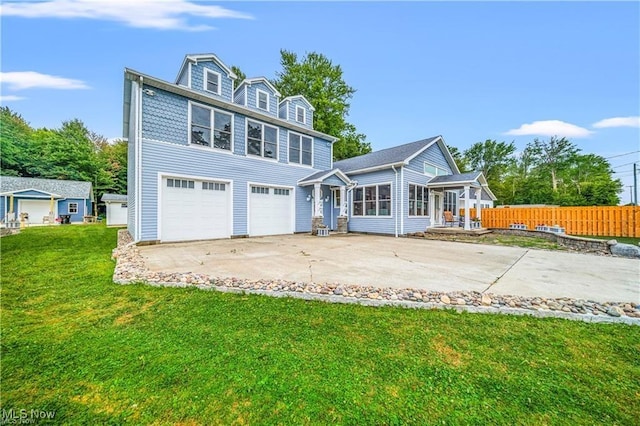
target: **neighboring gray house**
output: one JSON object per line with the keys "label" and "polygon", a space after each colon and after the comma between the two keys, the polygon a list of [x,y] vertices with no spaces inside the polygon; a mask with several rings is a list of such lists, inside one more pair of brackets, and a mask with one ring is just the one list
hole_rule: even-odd
{"label": "neighboring gray house", "polygon": [[85,215],[92,215],[93,190],[90,182],[33,178],[6,176],[0,176],[0,219],[4,224],[9,213],[13,213],[16,219],[20,219],[21,214],[26,214],[30,223],[37,224],[45,223],[62,215],[70,215],[71,223],[82,223]]}
{"label": "neighboring gray house", "polygon": [[104,193],[100,200],[106,204],[106,222],[107,226],[123,226],[127,224],[128,212],[127,201],[128,195]]}
{"label": "neighboring gray house", "polygon": [[[475,198],[487,184],[482,175],[460,174],[441,135],[337,162],[332,160],[335,137],[313,130],[314,107],[301,95],[284,98],[265,78],[259,77],[237,82],[235,74],[214,54],[186,55],[174,84],[130,69],[125,69],[124,135],[129,141],[128,178],[128,228],[135,242],[177,241],[312,232],[323,225],[334,230],[402,235],[442,224],[442,212],[463,193]],[[444,174],[452,179],[443,182]]]}

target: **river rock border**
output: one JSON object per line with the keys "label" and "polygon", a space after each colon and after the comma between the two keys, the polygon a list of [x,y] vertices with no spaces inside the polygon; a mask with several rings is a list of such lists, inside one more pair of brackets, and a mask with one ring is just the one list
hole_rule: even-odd
{"label": "river rock border", "polygon": [[293,297],[308,300],[318,300],[336,303],[354,303],[373,306],[384,306],[391,305],[415,308],[440,309],[453,309],[460,312],[494,313],[520,315],[530,315],[538,317],[553,317],[592,322],[623,323],[633,325],[640,325],[640,304],[608,302],[604,303],[567,298],[554,298],[526,297],[481,293],[473,291],[453,292],[446,293],[416,289],[377,288],[372,286],[344,285],[337,283],[309,283],[280,280],[248,280],[229,277],[213,277],[205,274],[154,272],[149,270],[127,230],[119,230],[118,235],[118,243],[111,256],[117,261],[112,281],[118,284],[143,283],[156,286],[189,287],[235,293],[250,293],[281,297]]}

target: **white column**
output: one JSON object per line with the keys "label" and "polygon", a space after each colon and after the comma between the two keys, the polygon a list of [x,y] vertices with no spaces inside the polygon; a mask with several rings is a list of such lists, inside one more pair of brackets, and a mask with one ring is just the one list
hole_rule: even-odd
{"label": "white column", "polygon": [[315,184],[314,185],[314,216],[317,217],[322,217],[323,215],[323,201],[321,195],[321,184],[317,183]]}
{"label": "white column", "polygon": [[467,184],[464,187],[465,210],[465,216],[464,229],[466,230],[470,230],[470,210],[469,206],[470,202],[470,188]]}
{"label": "white column", "polygon": [[340,216],[347,216],[347,197],[346,186],[341,186],[339,191],[340,197]]}
{"label": "white column", "polygon": [[476,217],[479,219],[481,219],[481,195],[482,189],[477,189],[475,190],[476,206]]}

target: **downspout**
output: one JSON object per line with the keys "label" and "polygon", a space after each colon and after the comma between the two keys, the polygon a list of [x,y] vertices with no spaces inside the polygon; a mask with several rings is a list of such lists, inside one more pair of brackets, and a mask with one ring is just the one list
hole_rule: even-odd
{"label": "downspout", "polygon": [[398,177],[398,173],[395,167],[395,165],[392,165],[392,168],[395,174],[395,190],[396,194],[395,194],[396,201],[395,228],[395,236],[397,239],[398,235],[398,214],[399,216],[398,207]]}
{"label": "downspout", "polygon": [[134,238],[135,242],[139,242],[141,239],[141,218],[142,202],[141,204],[142,196],[142,147],[141,148],[142,140],[142,105],[143,83],[144,77],[140,76],[138,91],[138,96],[136,108],[136,187],[136,200],[135,204],[136,208],[136,235]]}
{"label": "downspout", "polygon": [[401,166],[400,171],[400,179],[401,183],[400,188],[400,233],[401,235],[405,235],[404,230],[404,166]]}

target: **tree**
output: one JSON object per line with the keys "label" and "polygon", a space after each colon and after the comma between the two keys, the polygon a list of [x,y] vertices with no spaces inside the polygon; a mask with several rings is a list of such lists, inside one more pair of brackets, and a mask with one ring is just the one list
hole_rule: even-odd
{"label": "tree", "polygon": [[235,65],[231,67],[231,71],[237,76],[235,87],[238,87],[241,83],[242,81],[246,79],[246,75],[244,74],[240,68]]}
{"label": "tree", "polygon": [[455,162],[460,172],[463,173],[470,171],[468,163],[462,152],[458,148],[453,146],[447,145],[447,147]]}
{"label": "tree", "polygon": [[551,137],[549,141],[542,141],[536,138],[530,146],[533,157],[537,165],[548,169],[551,179],[553,192],[558,192],[558,170],[566,166],[571,159],[579,150],[568,140],[564,138]]}
{"label": "tree", "polygon": [[478,142],[474,144],[463,153],[464,157],[470,170],[476,170],[481,171],[487,180],[489,186],[500,201],[509,194],[509,189],[503,185],[503,177],[507,169],[514,161],[513,155],[516,149],[514,142],[506,143],[488,139],[483,142]]}
{"label": "tree", "polygon": [[22,176],[26,174],[25,166],[26,162],[29,157],[29,144],[33,131],[27,122],[18,114],[12,111],[7,106],[0,108],[0,171],[2,175],[17,176]]}
{"label": "tree", "polygon": [[349,101],[356,91],[344,81],[341,67],[332,63],[326,56],[315,52],[309,53],[300,61],[294,52],[280,50],[282,71],[276,73],[276,79],[271,81],[284,97],[302,94],[314,107],[314,129],[341,138],[334,145],[334,159],[339,160],[370,152],[371,148],[369,143],[365,142],[366,135],[357,132],[356,127],[346,121],[350,106]]}

